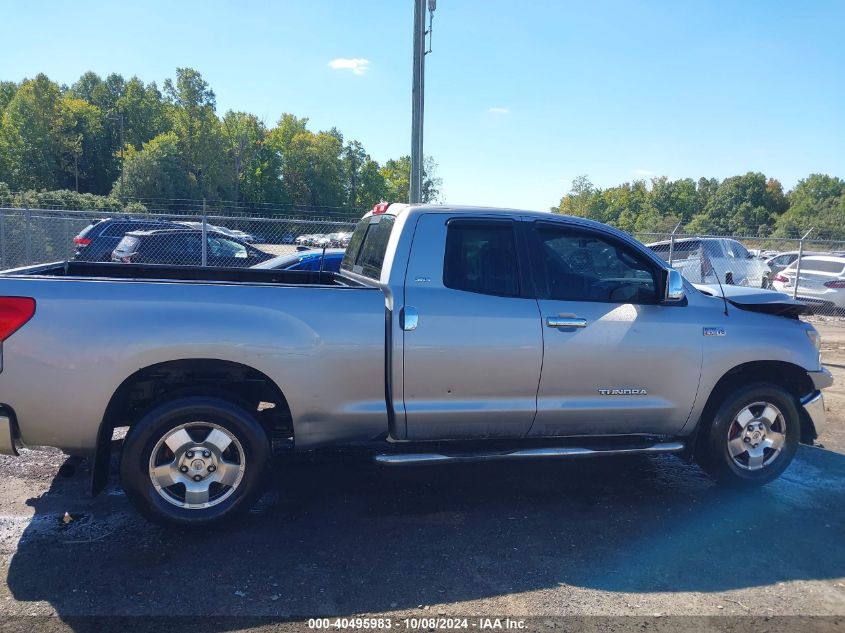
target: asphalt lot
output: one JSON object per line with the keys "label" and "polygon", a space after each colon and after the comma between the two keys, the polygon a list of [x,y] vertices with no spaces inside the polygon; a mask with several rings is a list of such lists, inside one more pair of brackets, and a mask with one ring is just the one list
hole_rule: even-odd
{"label": "asphalt lot", "polygon": [[[319,459],[280,464],[260,505],[238,525],[208,533],[176,533],[148,524],[135,514],[115,482],[98,498],[87,497],[88,475],[84,463],[75,468],[58,452],[27,452],[23,458],[0,458],[0,606],[0,623],[26,621],[12,616],[51,615],[50,627],[88,631],[79,616],[234,615],[274,619],[361,614],[429,615],[632,615],[652,618],[658,615],[845,615],[845,322],[822,322],[824,359],[839,381],[828,397],[830,428],[823,440],[828,450],[802,446],[797,459],[780,480],[755,492],[730,492],[716,487],[696,468],[671,457],[469,465],[388,469],[360,460]],[[223,620],[201,625],[202,630],[244,629],[243,621]]]}

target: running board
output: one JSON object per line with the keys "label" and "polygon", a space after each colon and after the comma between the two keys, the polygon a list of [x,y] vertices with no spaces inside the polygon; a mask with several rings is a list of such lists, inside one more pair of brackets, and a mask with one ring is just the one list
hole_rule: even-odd
{"label": "running board", "polygon": [[579,447],[557,447],[521,449],[508,452],[482,452],[450,455],[437,453],[398,453],[376,454],[373,459],[379,463],[390,465],[414,465],[508,460],[517,459],[583,457],[610,455],[649,454],[675,453],[684,450],[685,446],[682,442],[665,442],[636,448],[622,448],[594,449]]}

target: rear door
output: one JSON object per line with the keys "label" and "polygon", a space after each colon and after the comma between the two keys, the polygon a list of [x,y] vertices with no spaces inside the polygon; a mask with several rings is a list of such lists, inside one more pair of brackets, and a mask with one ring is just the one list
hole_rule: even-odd
{"label": "rear door", "polygon": [[403,335],[404,399],[408,439],[417,440],[524,436],[528,432],[536,411],[536,396],[542,360],[542,339],[538,308],[527,281],[527,263],[519,258],[517,222],[510,219],[451,217],[447,214],[432,213],[420,216],[414,235],[406,276]]}
{"label": "rear door", "polygon": [[604,232],[578,226],[540,221],[533,224],[531,250],[542,322],[544,353],[542,375],[538,393],[536,420],[529,434],[539,436],[650,433],[671,434],[680,431],[689,416],[698,388],[702,357],[702,325],[689,317],[686,305],[660,305],[661,268],[631,245]]}

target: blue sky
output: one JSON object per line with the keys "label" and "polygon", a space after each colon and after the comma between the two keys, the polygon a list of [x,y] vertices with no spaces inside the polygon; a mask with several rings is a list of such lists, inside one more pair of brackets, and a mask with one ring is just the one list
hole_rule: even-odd
{"label": "blue sky", "polygon": [[[438,162],[445,202],[546,209],[558,201],[576,175],[585,174],[600,187],[660,174],[671,177],[722,177],[757,169],[789,186],[813,171],[845,176],[845,1],[716,1],[703,2],[439,0],[434,22],[434,52],[427,57],[426,125],[425,150]],[[337,126],[347,138],[358,138],[377,161],[409,153],[412,0],[189,1],[49,2],[14,1],[5,3],[0,78],[18,80],[43,71],[58,82],[71,83],[84,71],[113,72],[160,83],[179,66],[196,67],[215,90],[220,114],[229,108],[253,112],[272,125],[283,111],[310,117],[312,130]],[[353,63],[329,64],[335,59],[367,60],[357,72]]]}

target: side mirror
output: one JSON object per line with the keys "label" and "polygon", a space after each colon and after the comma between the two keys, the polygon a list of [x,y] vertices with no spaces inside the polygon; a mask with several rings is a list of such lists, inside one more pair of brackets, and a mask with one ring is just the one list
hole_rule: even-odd
{"label": "side mirror", "polygon": [[672,303],[682,301],[685,296],[683,278],[679,271],[673,269],[668,270],[664,301]]}

